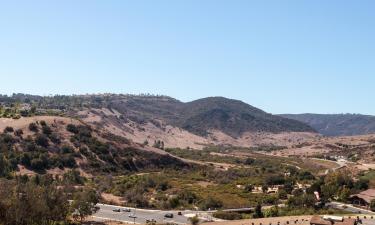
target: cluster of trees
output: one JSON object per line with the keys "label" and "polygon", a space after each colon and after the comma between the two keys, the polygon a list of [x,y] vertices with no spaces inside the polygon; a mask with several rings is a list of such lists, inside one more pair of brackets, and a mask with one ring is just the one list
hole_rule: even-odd
{"label": "cluster of trees", "polygon": [[316,204],[318,201],[313,192],[318,192],[320,195],[320,203],[324,203],[334,199],[339,200],[346,203],[349,199],[350,195],[366,189],[368,188],[369,181],[365,179],[359,179],[358,181],[354,181],[347,173],[341,172],[336,172],[327,175],[318,179],[313,183],[311,187],[306,190],[306,192],[296,191],[293,192],[293,196],[288,199],[287,204],[289,207],[294,208],[306,207],[311,208],[323,206],[325,204]]}
{"label": "cluster of trees", "polygon": [[21,177],[11,180],[0,180],[0,223],[6,225],[45,225],[68,224],[71,218],[81,221],[86,217],[98,210],[95,206],[98,202],[99,197],[95,191],[88,189],[74,190],[74,192],[67,191],[65,188],[58,188],[53,179],[45,178],[38,176],[30,179],[27,177]]}
{"label": "cluster of trees", "polygon": [[164,141],[159,140],[155,140],[153,146],[154,148],[163,149],[164,149]]}
{"label": "cluster of trees", "polygon": [[103,142],[93,135],[93,130],[88,126],[68,124],[66,129],[73,134],[70,140],[76,148],[78,148],[80,153],[88,159],[88,163],[85,168],[107,173],[113,173],[127,171],[137,171],[141,169],[151,169],[174,168],[180,168],[187,167],[188,165],[177,159],[168,155],[162,155],[146,151],[144,151],[131,147],[119,147],[124,144],[128,144],[128,140],[113,135],[105,134],[102,137],[107,139],[107,142]]}
{"label": "cluster of trees", "polygon": [[[80,156],[80,154],[75,153],[72,147],[65,145],[60,145],[60,139],[57,134],[53,132],[51,128],[43,120],[39,124],[31,123],[28,128],[36,134],[32,135],[28,135],[25,139],[22,135],[23,131],[21,130],[15,130],[11,127],[6,127],[3,134],[0,134],[0,166],[9,174],[1,174],[3,177],[9,175],[12,171],[17,170],[17,165],[19,164],[24,166],[29,169],[41,172],[48,169],[57,167],[62,168],[76,168],[76,163],[75,158]],[[52,155],[48,153],[51,152],[56,153]],[[68,152],[67,149],[71,149]]]}

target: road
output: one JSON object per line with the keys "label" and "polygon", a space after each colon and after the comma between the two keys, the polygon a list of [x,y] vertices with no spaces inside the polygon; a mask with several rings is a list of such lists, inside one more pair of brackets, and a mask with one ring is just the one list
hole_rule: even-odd
{"label": "road", "polygon": [[[139,224],[145,224],[147,220],[155,220],[159,223],[163,223],[188,224],[189,222],[188,218],[196,215],[203,221],[222,221],[211,216],[217,210],[205,211],[190,211],[192,210],[178,211],[173,210],[169,211],[140,209],[101,204],[96,205],[101,209],[97,213],[93,215],[93,219],[104,221],[108,221],[108,220]],[[255,208],[239,208],[237,209],[227,209],[222,211],[231,212],[242,212],[253,211]],[[166,218],[163,216],[167,213],[171,213],[175,216],[172,218]],[[262,208],[263,210],[268,209],[273,206],[263,206]],[[123,212],[122,209],[130,209],[132,212]],[[116,209],[120,209],[122,212],[115,212]],[[284,207],[286,206],[280,203],[279,207]],[[128,217],[135,214],[136,218]],[[182,212],[182,215],[178,216],[178,212]]]}
{"label": "road", "polygon": [[[123,210],[121,209],[126,209],[126,207],[122,207],[110,205],[98,204],[100,210],[92,216],[96,219],[106,221],[106,220],[119,221],[128,223],[141,224],[145,224],[146,220],[150,220],[154,219],[159,223],[164,223],[187,224],[188,222],[188,216],[191,216],[195,213],[191,211],[181,211],[184,215],[179,216],[177,211],[172,211],[150,210],[141,209],[127,208],[131,210],[131,212],[115,212],[112,210],[118,209]],[[174,217],[172,218],[164,218],[165,213],[173,213]],[[137,218],[130,218],[129,215],[135,215]]]}
{"label": "road", "polygon": [[[94,219],[102,221],[118,221],[133,224],[145,224],[147,220],[156,220],[157,223],[164,223],[185,224],[189,224],[188,218],[197,215],[202,220],[210,221],[211,220],[216,220],[212,217],[212,213],[216,212],[215,210],[211,211],[194,211],[188,210],[184,211],[173,211],[175,210],[167,211],[157,210],[139,209],[116,206],[112,205],[98,204],[100,210],[95,214],[93,216]],[[332,208],[344,210],[350,212],[354,214],[358,214],[375,215],[375,212],[374,212],[356,207],[350,204],[346,204],[338,202],[331,202],[326,205]],[[235,212],[254,210],[254,208],[242,208],[240,209],[228,209],[222,211],[237,211]],[[175,216],[172,218],[166,218],[163,216],[167,213],[171,213]],[[122,209],[130,209],[132,212],[123,212]],[[272,206],[264,206],[263,209],[269,208]],[[122,212],[115,212],[116,209],[120,209]],[[131,215],[137,216],[134,218],[128,217]],[[182,215],[178,215],[178,212],[182,212]],[[279,207],[284,207],[284,205],[279,205]]]}
{"label": "road", "polygon": [[364,209],[356,207],[350,204],[346,204],[338,202],[329,202],[331,203],[327,203],[326,205],[333,208],[348,211],[346,212],[350,212],[354,214],[374,214],[375,216],[375,212],[373,212],[369,210]]}
{"label": "road", "polygon": [[327,174],[331,171],[335,171],[342,168],[347,166],[348,162],[348,161],[344,159],[340,159],[336,161],[334,161],[323,159],[318,158],[314,158],[312,159],[318,160],[330,162],[334,162],[334,163],[338,164],[338,166],[334,168],[330,169],[327,169],[325,172],[325,174]]}

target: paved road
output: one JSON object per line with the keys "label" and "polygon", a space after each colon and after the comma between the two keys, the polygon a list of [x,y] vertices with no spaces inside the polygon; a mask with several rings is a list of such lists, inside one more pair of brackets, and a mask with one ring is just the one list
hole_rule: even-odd
{"label": "paved road", "polygon": [[369,210],[362,209],[354,206],[350,204],[346,204],[338,202],[329,202],[331,203],[327,203],[327,206],[337,209],[344,210],[348,212],[354,213],[355,214],[359,213],[360,214],[374,214],[375,216],[375,212],[373,212]]}
{"label": "paved road", "polygon": [[[217,221],[222,221],[212,217],[212,214],[217,210],[205,211],[193,211],[189,210],[183,211],[175,211],[173,210],[169,211],[155,210],[139,209],[123,207],[111,205],[102,204],[98,204],[100,209],[93,217],[97,220],[109,220],[125,222],[130,223],[141,224],[145,224],[147,220],[155,220],[159,223],[165,223],[167,222],[179,224],[189,224],[188,218],[197,215],[201,220],[210,221],[214,220]],[[253,211],[255,208],[240,208],[238,209],[227,209],[222,211],[233,212],[238,212]],[[171,213],[175,216],[172,218],[166,218],[163,216],[167,213]],[[263,206],[262,209],[264,210],[273,206]],[[130,209],[132,212],[124,212],[123,209]],[[112,210],[120,209],[121,212],[116,212]],[[279,207],[284,207],[286,206],[280,203]],[[136,218],[128,217],[135,214]],[[178,216],[178,212],[182,212],[182,215]]]}
{"label": "paved road", "polygon": [[[93,217],[98,220],[109,220],[118,221],[137,224],[145,224],[146,220],[150,220],[154,219],[159,223],[167,223],[167,222],[179,224],[188,224],[188,217],[184,215],[190,215],[194,212],[190,211],[182,211],[183,215],[181,216],[177,215],[178,211],[169,211],[153,210],[149,210],[129,208],[128,209],[131,209],[131,212],[123,212],[122,209],[126,209],[125,207],[114,206],[110,205],[98,204],[100,209]],[[173,213],[174,217],[172,218],[164,218],[165,213]],[[122,212],[114,212],[115,209],[120,209]],[[137,218],[130,218],[129,215],[135,215]]]}

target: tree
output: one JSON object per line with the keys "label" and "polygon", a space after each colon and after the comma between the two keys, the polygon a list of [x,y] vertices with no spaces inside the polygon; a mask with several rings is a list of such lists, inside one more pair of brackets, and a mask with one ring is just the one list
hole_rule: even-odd
{"label": "tree", "polygon": [[246,186],[245,184],[244,190],[248,192],[252,192],[254,188],[255,187],[251,184],[247,184]]}
{"label": "tree", "polygon": [[14,128],[9,126],[8,126],[4,129],[4,133],[10,133],[14,132]]}
{"label": "tree", "polygon": [[265,217],[277,217],[279,214],[278,207],[276,206],[274,206],[265,211]]}
{"label": "tree", "polygon": [[284,200],[288,198],[288,195],[286,191],[282,189],[278,192],[278,198],[280,199],[284,199]]}
{"label": "tree", "polygon": [[45,125],[46,126],[42,126],[42,130],[43,134],[48,135],[50,135],[52,132],[52,130],[49,126]]}
{"label": "tree", "polygon": [[262,213],[262,208],[260,204],[256,204],[258,205],[256,206],[254,211],[253,218],[263,218],[264,216],[263,211]]}
{"label": "tree", "polygon": [[35,140],[35,142],[38,146],[39,145],[43,147],[48,147],[49,145],[49,141],[47,137],[45,135],[41,134],[37,136]]}
{"label": "tree", "polygon": [[29,126],[29,130],[34,132],[38,132],[39,130],[38,126],[34,123],[30,123]]}
{"label": "tree", "polygon": [[223,204],[221,201],[211,197],[208,197],[208,198],[202,201],[200,205],[200,208],[203,210],[211,210],[220,208],[224,205]]}
{"label": "tree", "polygon": [[266,193],[268,189],[268,186],[267,185],[263,185],[262,188],[263,193]]}
{"label": "tree", "polygon": [[91,189],[86,189],[85,191],[79,192],[74,195],[74,197],[73,201],[71,205],[71,211],[74,219],[79,221],[82,222],[87,216],[91,215],[97,211],[97,208],[95,207],[99,200],[99,197],[95,191]]}
{"label": "tree", "polygon": [[189,220],[191,225],[195,225],[199,224],[200,221],[198,217],[196,216],[192,217],[190,217]]}
{"label": "tree", "polygon": [[9,225],[17,224],[18,225],[49,225],[56,224],[67,220],[68,208],[68,202],[65,194],[63,191],[52,185],[46,185],[40,186],[32,182],[19,183],[15,183],[12,181],[1,181],[0,186],[0,220],[2,224]]}
{"label": "tree", "polygon": [[373,199],[370,203],[370,207],[371,211],[375,211],[375,199]]}
{"label": "tree", "polygon": [[340,200],[344,202],[347,202],[349,198],[351,193],[350,191],[351,190],[345,187],[343,187],[340,191],[339,196]]}

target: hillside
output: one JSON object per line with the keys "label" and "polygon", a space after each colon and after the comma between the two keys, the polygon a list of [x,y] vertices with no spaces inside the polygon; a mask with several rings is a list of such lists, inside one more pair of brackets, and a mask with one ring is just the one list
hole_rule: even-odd
{"label": "hillside", "polygon": [[314,130],[308,126],[295,120],[287,119],[267,113],[259,109],[245,103],[241,101],[229,99],[221,97],[210,97],[186,103],[183,108],[181,120],[175,122],[176,125],[201,136],[207,135],[208,131],[213,130],[219,130],[233,137],[238,137],[246,132],[269,132],[273,133],[288,132],[314,132]]}
{"label": "hillside", "polygon": [[185,103],[167,96],[137,95],[117,95],[113,94],[45,97],[20,94],[16,94],[12,96],[0,96],[0,101],[3,105],[2,116],[17,118],[32,115],[60,115],[77,118],[94,127],[130,139],[137,143],[152,145],[160,142],[164,147],[197,148],[202,148],[207,145],[220,145],[253,146],[268,144],[277,145],[281,143],[287,145],[300,143],[302,139],[315,135],[315,131],[306,124],[267,113],[240,101],[219,97],[211,97]]}
{"label": "hillside", "polygon": [[21,174],[40,173],[45,173],[62,174],[67,169],[78,169],[84,174],[112,173],[112,174],[168,168],[180,168],[187,167],[187,164],[162,152],[152,149],[148,149],[131,141],[113,134],[97,130],[75,119],[52,116],[36,116],[17,119],[8,119],[0,118],[0,128],[2,132],[0,135],[0,159],[1,175],[5,176],[14,172]]}
{"label": "hillside", "polygon": [[317,131],[322,134],[328,136],[346,136],[359,135],[370,134],[375,133],[375,116],[356,114],[285,114],[280,116],[291,119],[300,121],[309,125]]}
{"label": "hillside", "polygon": [[122,99],[115,98],[113,99],[108,99],[109,107],[116,110],[134,121],[142,122],[160,120],[167,124],[174,126],[179,127],[199,136],[207,136],[210,130],[218,130],[233,137],[237,137],[246,132],[271,132],[275,133],[282,132],[313,132],[313,129],[306,125],[297,121],[274,116],[240,101],[219,97],[213,97],[201,99],[186,103],[167,97],[146,97],[140,98],[132,97],[134,98]]}

